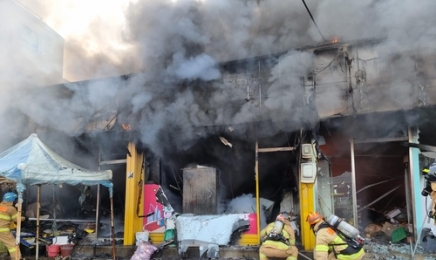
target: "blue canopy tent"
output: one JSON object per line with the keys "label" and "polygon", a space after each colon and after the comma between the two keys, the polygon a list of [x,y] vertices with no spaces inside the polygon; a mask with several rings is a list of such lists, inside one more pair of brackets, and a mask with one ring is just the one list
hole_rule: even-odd
{"label": "blue canopy tent", "polygon": [[[82,168],[68,161],[57,154],[43,143],[35,134],[31,134],[28,138],[6,150],[0,154],[0,175],[12,181],[16,182],[18,194],[18,220],[16,234],[16,244],[18,248],[20,241],[22,201],[23,202],[22,194],[25,189],[26,185],[38,185],[38,195],[40,191],[41,184],[66,184],[75,185],[79,184],[88,185],[103,185],[109,189],[111,205],[111,231],[114,260],[116,256],[113,214],[113,192],[112,173],[110,170],[102,171],[93,171]],[[38,205],[37,216],[37,221],[36,258],[38,258],[39,212],[39,207]]]}

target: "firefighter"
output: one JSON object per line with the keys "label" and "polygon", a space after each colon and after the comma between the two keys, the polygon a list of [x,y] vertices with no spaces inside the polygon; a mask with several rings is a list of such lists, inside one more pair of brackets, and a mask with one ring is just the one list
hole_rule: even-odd
{"label": "firefighter", "polygon": [[428,211],[428,216],[430,219],[434,219],[434,224],[436,224],[436,181],[431,181],[429,187],[430,185],[431,189],[430,196],[432,200],[432,204],[431,209],[432,210]]}
{"label": "firefighter", "polygon": [[[10,230],[10,226],[12,221],[17,223],[17,211],[13,204],[17,197],[16,193],[8,192],[3,195],[3,200],[0,204],[0,239],[8,249],[11,259],[12,260],[16,260],[16,250],[17,250],[15,237],[13,235]],[[26,217],[22,217],[22,221],[26,221]],[[19,258],[21,257],[20,251],[18,252]]]}
{"label": "firefighter", "polygon": [[432,163],[430,166],[426,167],[422,170],[422,172],[426,181],[425,184],[426,185],[422,191],[421,194],[426,197],[427,197],[429,194],[433,202],[432,203],[431,209],[428,213],[428,217],[435,220],[435,225],[436,223],[436,163]]}
{"label": "firefighter", "polygon": [[298,256],[298,250],[295,244],[295,233],[293,229],[290,224],[290,218],[287,213],[283,212],[277,216],[275,222],[269,224],[261,231],[260,235],[262,238],[262,242],[261,246],[259,250],[260,260],[268,260],[268,257],[279,258],[284,258],[287,260],[296,260]]}
{"label": "firefighter", "polygon": [[425,184],[426,185],[424,189],[422,190],[421,194],[424,196],[428,196],[432,191],[436,191],[431,188],[431,183],[436,182],[436,163],[432,163],[432,164],[428,166],[423,168],[422,172],[426,181]]}
{"label": "firefighter", "polygon": [[345,260],[359,260],[363,258],[365,254],[363,247],[359,249],[356,249],[348,245],[346,241],[344,241],[328,223],[324,221],[323,216],[317,212],[311,212],[307,217],[307,221],[310,225],[316,237],[316,243],[314,251],[314,260],[332,260],[336,259]]}

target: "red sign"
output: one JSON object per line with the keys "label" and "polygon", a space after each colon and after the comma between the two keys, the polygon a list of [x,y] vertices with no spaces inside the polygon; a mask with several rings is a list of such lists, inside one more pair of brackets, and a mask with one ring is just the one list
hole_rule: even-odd
{"label": "red sign", "polygon": [[145,184],[144,187],[144,215],[150,215],[147,217],[143,218],[143,229],[151,232],[162,233],[165,231],[164,206],[156,200],[156,192],[159,190],[160,186],[155,184]]}

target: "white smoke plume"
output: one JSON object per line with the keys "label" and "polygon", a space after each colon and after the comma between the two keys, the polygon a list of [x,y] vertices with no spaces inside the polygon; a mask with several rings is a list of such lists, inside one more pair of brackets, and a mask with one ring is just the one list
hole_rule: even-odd
{"label": "white smoke plume", "polygon": [[[251,194],[243,194],[228,202],[227,207],[227,213],[237,214],[236,213],[242,214],[246,214],[255,213],[256,211],[256,198]],[[261,209],[260,214],[260,225],[261,229],[266,228],[264,227],[268,224],[267,222],[267,218],[265,210],[266,210],[265,205],[260,205]],[[261,202],[265,202],[262,199]]]}

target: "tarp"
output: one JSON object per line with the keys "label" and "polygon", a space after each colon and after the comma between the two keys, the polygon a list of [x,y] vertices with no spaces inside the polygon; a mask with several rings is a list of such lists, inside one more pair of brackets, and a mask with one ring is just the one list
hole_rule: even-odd
{"label": "tarp", "polygon": [[8,149],[0,154],[0,175],[17,183],[17,190],[21,193],[25,189],[25,185],[46,184],[59,184],[63,183],[73,185],[81,184],[86,185],[96,185],[100,184],[109,188],[111,198],[113,185],[111,181],[112,177],[112,171],[108,170],[104,171],[91,171],[78,166],[70,162],[63,158],[48,147],[38,138],[36,134],[31,134],[28,138]]}
{"label": "tarp", "polygon": [[208,251],[208,258],[217,258],[218,256],[213,254],[218,251],[220,246],[228,245],[235,231],[248,229],[250,223],[244,218],[243,214],[209,215],[204,215],[182,214],[176,218],[177,239],[179,243],[178,251],[180,255],[186,252],[189,246],[199,246],[200,254],[200,258],[204,252]]}

